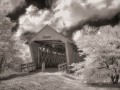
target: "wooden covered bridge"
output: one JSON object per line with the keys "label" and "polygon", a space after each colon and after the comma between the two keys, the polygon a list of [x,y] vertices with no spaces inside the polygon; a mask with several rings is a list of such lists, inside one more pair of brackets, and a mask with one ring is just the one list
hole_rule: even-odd
{"label": "wooden covered bridge", "polygon": [[49,68],[54,67],[58,68],[59,71],[67,70],[68,72],[70,71],[69,66],[70,64],[80,62],[81,60],[80,56],[78,54],[77,48],[73,41],[70,39],[59,33],[48,25],[47,25],[43,28],[30,40],[29,45],[33,61],[36,63],[37,67],[38,68],[42,68],[43,72],[45,69],[45,68]]}

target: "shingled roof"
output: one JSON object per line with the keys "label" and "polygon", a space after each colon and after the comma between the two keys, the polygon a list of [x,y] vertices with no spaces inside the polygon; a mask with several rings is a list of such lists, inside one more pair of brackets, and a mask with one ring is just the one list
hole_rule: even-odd
{"label": "shingled roof", "polygon": [[[29,42],[30,43],[43,37],[39,37],[44,34],[45,35],[51,34],[50,33],[50,31],[53,35],[50,36],[52,36],[55,34],[59,36],[60,37],[64,38],[66,40],[70,43],[74,43],[73,40],[58,32],[56,31],[58,30],[54,29],[55,28],[48,25],[44,26],[40,31],[39,29],[39,32],[34,35]],[[44,32],[44,33],[43,34],[43,32]],[[41,35],[41,33],[42,33],[42,34]]]}

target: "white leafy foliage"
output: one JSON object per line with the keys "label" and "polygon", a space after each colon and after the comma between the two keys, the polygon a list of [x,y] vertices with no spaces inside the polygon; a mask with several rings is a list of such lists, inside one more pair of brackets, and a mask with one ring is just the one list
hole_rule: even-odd
{"label": "white leafy foliage", "polygon": [[[82,49],[83,51],[86,55],[85,61],[74,65],[75,73],[76,74],[83,75],[85,79],[92,80],[100,79],[98,77],[104,78],[108,77],[112,75],[115,75],[120,73],[120,28],[119,30],[120,26],[118,25],[117,25],[113,27],[108,25],[108,26],[101,27],[98,29],[92,29],[92,27],[85,27],[85,30],[80,32],[82,32],[82,34],[78,41],[76,42],[80,50]],[[84,65],[84,68],[80,66]]]}

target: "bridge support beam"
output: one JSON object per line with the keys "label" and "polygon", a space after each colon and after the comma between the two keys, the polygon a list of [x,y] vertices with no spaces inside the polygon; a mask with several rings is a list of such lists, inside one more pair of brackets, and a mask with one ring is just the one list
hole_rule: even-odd
{"label": "bridge support beam", "polygon": [[40,71],[44,72],[45,70],[45,62],[42,62],[42,70]]}

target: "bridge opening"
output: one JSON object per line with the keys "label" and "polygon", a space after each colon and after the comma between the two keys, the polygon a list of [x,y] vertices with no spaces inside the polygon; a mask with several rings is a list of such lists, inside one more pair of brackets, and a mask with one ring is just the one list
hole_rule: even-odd
{"label": "bridge opening", "polygon": [[58,71],[58,67],[59,65],[67,62],[66,57],[65,45],[62,41],[58,40],[43,40],[41,41],[34,41],[37,45],[38,43],[38,51],[37,55],[38,53],[38,58],[37,62],[38,66],[37,64],[38,68],[39,68],[43,71],[53,72]]}

